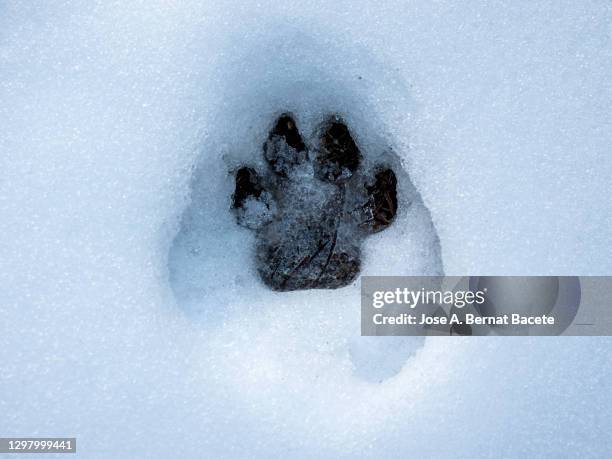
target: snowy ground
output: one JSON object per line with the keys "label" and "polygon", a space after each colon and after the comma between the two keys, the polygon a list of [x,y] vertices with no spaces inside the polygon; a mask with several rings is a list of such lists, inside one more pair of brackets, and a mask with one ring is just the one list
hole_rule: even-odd
{"label": "snowy ground", "polygon": [[0,436],[76,436],[82,457],[332,457],[607,456],[611,448],[609,412],[612,408],[612,341],[607,338],[431,339],[424,341],[359,337],[358,284],[340,290],[272,293],[260,284],[252,263],[253,235],[236,225],[229,210],[233,169],[258,156],[275,115],[290,109],[306,127],[331,111],[343,114],[369,158],[392,150],[401,172],[400,198],[416,193],[421,201],[400,215],[395,225],[366,242],[364,274],[531,274],[602,275],[611,273],[612,205],[610,179],[612,172],[612,8],[607,1],[501,1],[251,2],[247,3],[144,1],[126,2],[57,2],[47,5],[6,0],[0,4]]}

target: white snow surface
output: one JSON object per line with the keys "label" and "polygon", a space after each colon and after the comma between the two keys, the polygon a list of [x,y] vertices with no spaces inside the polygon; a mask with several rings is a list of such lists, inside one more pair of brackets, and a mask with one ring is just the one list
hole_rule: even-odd
{"label": "white snow surface", "polygon": [[[400,181],[400,216],[390,228],[366,240],[363,274],[486,274],[611,275],[612,205],[612,7],[607,1],[433,1],[177,2],[157,0],[125,2],[27,2],[0,1],[0,436],[77,436],[80,457],[491,457],[603,457],[612,449],[609,414],[612,409],[611,338],[453,338],[403,339],[359,337],[359,283],[342,289],[273,293],[260,283],[253,265],[254,234],[237,226],[229,208],[233,184],[231,172],[245,163],[261,163],[261,146],[275,117],[285,109],[294,113],[302,131],[310,132],[327,113],[341,113],[370,160],[393,151]],[[412,212],[401,208],[413,191],[423,200]],[[194,235],[176,251],[181,231]],[[183,286],[198,287],[181,296]]]}

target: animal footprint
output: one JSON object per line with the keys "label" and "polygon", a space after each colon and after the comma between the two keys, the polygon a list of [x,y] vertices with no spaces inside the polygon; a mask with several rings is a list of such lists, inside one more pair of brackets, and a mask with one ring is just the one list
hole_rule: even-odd
{"label": "animal footprint", "polygon": [[292,116],[286,113],[278,118],[263,147],[263,154],[269,170],[258,172],[254,167],[241,167],[235,174],[235,191],[232,197],[232,208],[240,225],[255,230],[257,237],[257,268],[264,283],[274,290],[285,291],[314,288],[338,288],[348,284],[359,274],[361,241],[368,235],[386,229],[392,222],[397,212],[396,175],[390,168],[381,165],[365,169],[362,156],[347,127],[338,116],[331,116],[313,137],[313,146],[305,143]]}

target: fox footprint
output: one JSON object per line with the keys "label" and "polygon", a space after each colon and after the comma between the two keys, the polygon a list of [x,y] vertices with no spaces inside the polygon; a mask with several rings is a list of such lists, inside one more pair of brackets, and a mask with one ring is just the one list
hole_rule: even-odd
{"label": "fox footprint", "polygon": [[284,114],[278,118],[263,147],[263,155],[268,166],[266,171],[258,171],[253,167],[242,167],[235,172],[235,189],[232,199],[232,208],[240,225],[256,231],[257,239],[256,255],[258,272],[265,284],[274,290],[283,291],[316,288],[339,288],[352,282],[360,271],[360,244],[367,235],[386,229],[392,222],[397,212],[396,175],[390,168],[380,164],[366,169],[361,154],[347,127],[339,116],[331,116],[318,131],[313,145],[306,145],[291,114]]}

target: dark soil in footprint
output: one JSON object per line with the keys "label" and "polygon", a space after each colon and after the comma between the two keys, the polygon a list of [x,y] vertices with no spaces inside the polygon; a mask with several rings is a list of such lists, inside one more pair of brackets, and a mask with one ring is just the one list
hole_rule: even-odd
{"label": "dark soil in footprint", "polygon": [[352,282],[359,272],[361,242],[368,235],[385,229],[393,222],[397,211],[397,175],[389,168],[381,165],[365,170],[362,156],[345,123],[337,116],[330,117],[322,127],[313,146],[306,146],[292,116],[284,113],[276,122],[263,146],[263,154],[269,170],[258,172],[252,167],[241,167],[235,174],[236,185],[232,200],[232,206],[239,224],[257,231],[257,267],[263,281],[272,289],[283,291],[314,288],[339,288]]}

